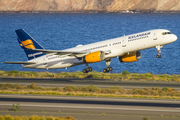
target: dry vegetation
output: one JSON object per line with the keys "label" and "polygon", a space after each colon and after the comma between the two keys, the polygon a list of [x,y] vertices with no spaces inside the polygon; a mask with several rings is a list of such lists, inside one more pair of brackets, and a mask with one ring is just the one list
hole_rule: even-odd
{"label": "dry vegetation", "polygon": [[13,71],[0,71],[0,77],[12,77],[29,78],[55,78],[53,79],[60,78],[77,78],[82,79],[86,78],[91,79],[104,79],[121,80],[137,80],[144,81],[148,80],[155,81],[162,81],[169,82],[173,81],[180,82],[180,75],[170,75],[166,74],[160,75],[154,75],[150,73],[143,74],[133,73],[129,73],[128,71],[124,71],[121,73],[106,73],[98,72],[94,71],[89,73],[83,73],[78,71],[76,72],[63,72],[59,73],[41,72],[31,72]]}
{"label": "dry vegetation", "polygon": [[18,116],[4,115],[0,115],[0,120],[75,120],[73,117],[69,116],[68,116],[64,118],[65,117],[60,117],[46,116],[39,116],[35,115],[29,116]]}
{"label": "dry vegetation", "polygon": [[18,84],[13,85],[9,83],[5,84],[0,84],[0,94],[22,94],[41,95],[61,95],[80,96],[86,96],[105,97],[117,97],[136,98],[153,98],[172,99],[180,99],[180,91],[176,91],[172,88],[165,87],[161,89],[159,87],[148,89],[149,88],[139,89],[126,89],[119,87],[101,88],[91,85],[84,87],[67,86],[63,88],[63,89],[59,87],[53,88],[45,88],[37,86],[33,83],[31,85],[25,86],[21,86]]}

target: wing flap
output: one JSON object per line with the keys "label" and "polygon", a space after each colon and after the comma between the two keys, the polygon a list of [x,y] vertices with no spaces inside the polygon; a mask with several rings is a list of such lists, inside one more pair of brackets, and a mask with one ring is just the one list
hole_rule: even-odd
{"label": "wing flap", "polygon": [[24,62],[20,61],[17,61],[13,62],[3,62],[3,64],[24,64],[28,65],[32,64],[36,64],[36,62]]}

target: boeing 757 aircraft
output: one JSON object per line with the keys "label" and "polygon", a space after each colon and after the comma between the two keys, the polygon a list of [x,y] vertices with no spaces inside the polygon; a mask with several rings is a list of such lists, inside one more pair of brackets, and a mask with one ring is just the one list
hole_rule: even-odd
{"label": "boeing 757 aircraft", "polygon": [[65,68],[74,66],[82,64],[86,64],[86,69],[83,69],[83,72],[86,73],[92,71],[92,68],[87,65],[90,63],[94,63],[102,61],[105,61],[106,63],[107,68],[104,68],[103,71],[105,73],[113,70],[113,68],[109,67],[111,60],[111,59],[116,57],[118,58],[120,62],[133,62],[138,60],[141,58],[141,54],[140,50],[148,49],[149,48],[156,47],[157,51],[157,55],[156,56],[157,58],[161,58],[160,51],[161,53],[160,49],[165,45],[171,43],[177,40],[177,35],[173,34],[168,30],[162,29],[157,29],[143,32],[130,35],[116,38],[103,41],[85,45],[77,45],[76,47],[68,49],[62,50],[47,50],[45,49],[23,29],[20,29],[15,31],[18,37],[17,39],[20,45],[24,50],[29,60],[24,62],[20,61],[12,62],[5,62],[3,63],[16,64],[23,64],[20,66],[27,68],[48,69],[52,69]]}

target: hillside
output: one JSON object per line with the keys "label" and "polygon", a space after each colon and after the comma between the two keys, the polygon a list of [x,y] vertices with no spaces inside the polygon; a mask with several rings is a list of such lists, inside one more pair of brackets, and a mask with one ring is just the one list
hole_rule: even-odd
{"label": "hillside", "polygon": [[89,11],[93,11],[112,12],[116,12],[128,10],[143,11],[180,11],[180,0],[0,0],[0,11],[49,11],[66,12],[70,12],[74,11],[76,12]]}

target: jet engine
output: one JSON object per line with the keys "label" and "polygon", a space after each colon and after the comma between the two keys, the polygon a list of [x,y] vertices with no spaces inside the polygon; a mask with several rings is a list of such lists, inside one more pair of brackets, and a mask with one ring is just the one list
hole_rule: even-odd
{"label": "jet engine", "polygon": [[141,57],[141,52],[139,51],[135,51],[137,52],[131,52],[124,55],[120,57],[119,56],[119,61],[122,62],[133,62],[138,61]]}
{"label": "jet engine", "polygon": [[102,51],[98,51],[96,52],[90,53],[84,57],[83,58],[83,62],[88,63],[92,63],[99,62],[105,59],[105,53]]}

